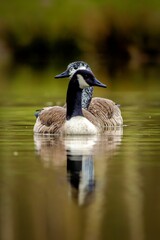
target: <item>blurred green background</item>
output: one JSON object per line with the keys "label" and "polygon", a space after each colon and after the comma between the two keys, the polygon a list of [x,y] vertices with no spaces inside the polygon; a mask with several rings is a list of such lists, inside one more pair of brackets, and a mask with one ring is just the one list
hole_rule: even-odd
{"label": "blurred green background", "polygon": [[[159,152],[160,120],[160,79],[160,0],[154,0],[62,0],[0,0],[0,154],[0,240],[65,239],[99,239],[119,239],[119,235],[123,240],[134,239],[153,240],[160,239],[160,210],[159,206],[160,198],[160,190],[159,186],[160,176]],[[94,194],[90,193],[85,206],[81,207],[77,206],[76,200],[77,190],[72,193],[67,173],[67,158],[66,154],[70,153],[62,142],[66,139],[43,138],[43,144],[33,139],[33,128],[35,121],[34,111],[53,104],[64,105],[68,79],[54,79],[55,75],[65,70],[69,63],[78,60],[82,60],[88,63],[99,80],[107,84],[107,89],[94,88],[94,96],[100,96],[111,99],[120,104],[124,121],[123,136],[110,134],[86,144],[92,152],[95,169],[95,179]],[[71,141],[71,145],[79,146],[76,141]],[[88,173],[83,185],[87,184]],[[80,152],[82,148],[80,144]]]}
{"label": "blurred green background", "polygon": [[[140,0],[130,1],[132,0],[87,0],[83,1],[71,0],[38,0],[34,1],[6,0],[1,0],[0,7],[0,76],[1,92],[28,93],[41,94],[45,92],[52,93],[55,97],[64,96],[66,88],[62,89],[62,84],[66,87],[67,81],[63,79],[59,85],[60,80],[53,82],[53,77],[65,69],[70,62],[78,60],[86,61],[91,67],[93,71],[100,80],[109,83],[108,91],[120,91],[159,90],[160,38],[160,2],[157,0],[148,1]],[[55,88],[50,88],[52,83]]]}

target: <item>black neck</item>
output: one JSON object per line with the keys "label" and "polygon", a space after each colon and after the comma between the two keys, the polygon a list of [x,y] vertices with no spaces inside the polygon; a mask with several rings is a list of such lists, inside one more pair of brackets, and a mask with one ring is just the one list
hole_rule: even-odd
{"label": "black neck", "polygon": [[82,109],[82,105],[81,101],[82,97],[82,89],[79,88],[79,86],[78,81],[74,81],[73,83],[72,79],[69,83],[69,84],[67,92],[67,97],[66,101],[67,105],[67,111],[66,116],[67,120],[68,120],[73,117],[76,116],[83,116]]}

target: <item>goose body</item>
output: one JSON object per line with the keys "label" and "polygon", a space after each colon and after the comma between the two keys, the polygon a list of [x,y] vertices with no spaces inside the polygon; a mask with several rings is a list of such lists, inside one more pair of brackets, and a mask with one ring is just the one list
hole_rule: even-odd
{"label": "goose body", "polygon": [[49,134],[55,134],[59,135],[66,134],[66,135],[73,134],[77,135],[88,134],[98,134],[98,133],[103,131],[104,130],[101,126],[101,124],[97,122],[95,117],[90,113],[87,111],[83,109],[83,116],[77,116],[73,117],[69,120],[66,120],[66,108],[58,106],[54,106],[52,107],[47,107],[41,110],[38,117],[37,116],[36,122],[34,126],[34,132],[36,133]]}
{"label": "goose body", "polygon": [[84,109],[82,111],[82,90],[87,87],[92,86],[106,87],[105,85],[98,81],[90,71],[82,69],[75,71],[70,81],[67,92],[66,104],[66,108],[57,106],[43,108],[37,115],[37,118],[34,127],[34,133],[53,134],[79,135],[82,134],[98,134],[104,130],[100,123],[97,120],[95,116],[94,116],[88,111]]}
{"label": "goose body", "polygon": [[98,134],[100,132],[100,128],[96,127],[90,120],[85,117],[81,116],[75,116],[77,117],[72,117],[70,120],[65,122],[64,127],[64,131],[67,135],[71,134],[71,135],[75,134],[78,135],[82,135],[86,134],[84,135]]}
{"label": "goose body", "polygon": [[[93,87],[90,87],[83,89],[82,96],[82,107],[92,114],[100,123],[101,127],[104,128],[112,126],[122,126],[123,124],[123,120],[119,106],[113,101],[112,100],[103,98],[97,97],[92,98],[93,94]],[[57,78],[62,78],[67,77],[71,78],[74,73],[79,69],[86,69],[91,72],[93,72],[92,71],[88,64],[82,61],[78,61],[76,62],[70,63],[67,68],[64,72],[54,77]]]}

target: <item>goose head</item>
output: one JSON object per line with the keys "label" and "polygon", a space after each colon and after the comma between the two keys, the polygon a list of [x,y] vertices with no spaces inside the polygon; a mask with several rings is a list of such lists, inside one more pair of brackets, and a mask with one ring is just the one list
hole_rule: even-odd
{"label": "goose head", "polygon": [[96,78],[92,72],[85,69],[78,69],[73,75],[70,81],[71,83],[77,81],[78,83],[79,88],[83,90],[84,89],[93,86],[91,87],[96,86],[106,88],[106,85],[102,83],[98,80]]}
{"label": "goose head", "polygon": [[[55,78],[64,78],[69,77],[71,79],[74,74],[76,71],[81,69],[82,70],[87,70],[91,72],[92,74],[92,71],[90,67],[86,62],[82,61],[77,61],[70,63],[67,67],[67,69],[63,72],[55,76]],[[89,106],[92,98],[93,92],[93,87],[90,86],[90,87],[84,89],[82,93],[82,108],[87,109],[88,109]]]}
{"label": "goose head", "polygon": [[87,63],[83,61],[75,61],[77,62],[73,62],[68,65],[66,70],[63,72],[55,76],[55,78],[64,78],[68,77],[71,78],[75,72],[79,69],[84,69],[88,70],[92,72],[91,69]]}

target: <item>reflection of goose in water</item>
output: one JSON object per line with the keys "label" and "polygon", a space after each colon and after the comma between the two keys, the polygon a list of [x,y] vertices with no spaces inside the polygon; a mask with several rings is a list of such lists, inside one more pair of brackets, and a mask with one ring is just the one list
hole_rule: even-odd
{"label": "reflection of goose in water", "polygon": [[[93,159],[97,156],[100,158],[104,158],[103,153],[105,156],[105,158],[109,158],[114,153],[121,142],[122,128],[117,129],[108,131],[105,135],[101,136],[73,136],[57,137],[49,135],[34,135],[35,146],[38,154],[41,158],[43,162],[45,167],[56,166],[66,166],[68,179],[71,187],[69,192],[73,199],[77,199],[79,206],[91,200],[93,196],[93,194],[95,187],[95,171],[98,175],[98,168],[103,164],[99,161],[99,167],[98,166],[98,162],[96,163],[97,169],[95,169],[95,164]],[[104,178],[103,172],[106,167],[104,166],[100,170],[101,178]]]}
{"label": "reflection of goose in water", "polygon": [[95,181],[94,174],[94,167],[92,150],[97,141],[97,137],[84,137],[77,137],[75,138],[66,138],[65,141],[65,146],[67,154],[67,167],[68,179],[72,188],[71,189],[71,193],[72,197],[74,197],[79,200],[78,201],[79,205],[81,205],[88,200],[90,200],[91,194],[94,190]]}
{"label": "reflection of goose in water", "polygon": [[[53,238],[57,236],[61,239],[92,239],[96,240],[103,239],[115,239],[121,234],[124,239],[128,238],[141,240],[145,239],[145,229],[144,220],[146,216],[144,211],[146,198],[143,187],[144,181],[142,171],[140,171],[141,165],[137,160],[131,158],[130,151],[124,151],[125,146],[125,138],[121,147],[121,140],[122,134],[121,130],[109,131],[105,135],[87,138],[87,136],[68,138],[54,138],[54,136],[35,136],[35,142],[36,148],[42,162],[40,165],[40,172],[39,179],[40,183],[37,189],[37,178],[36,181],[36,190],[34,186],[32,192],[26,196],[32,195],[36,197],[34,202],[31,197],[31,205],[34,211],[32,216],[33,222],[40,222],[40,227],[35,227],[36,231],[34,235],[38,239],[42,239]],[[72,181],[70,175],[75,173],[77,170],[79,179],[76,188]],[[89,157],[80,161],[80,166],[73,166],[78,159],[79,154],[82,158],[86,155]],[[66,154],[70,155],[68,159],[72,165],[67,165]],[[69,181],[67,181],[66,172],[66,168],[68,168],[68,173]],[[93,163],[93,166],[85,167],[89,163]],[[89,178],[93,185],[89,186]],[[48,229],[52,233],[48,236]],[[89,175],[87,169],[91,170]],[[78,157],[75,160],[74,156]]]}
{"label": "reflection of goose in water", "polygon": [[[95,183],[94,174],[94,167],[93,158],[92,156],[88,156],[78,155],[79,156],[67,154],[67,165],[68,179],[72,187],[73,187],[73,191],[75,190],[79,192],[79,204],[83,203],[84,201],[85,195],[88,195],[93,192]],[[71,160],[70,158],[71,156]]]}

